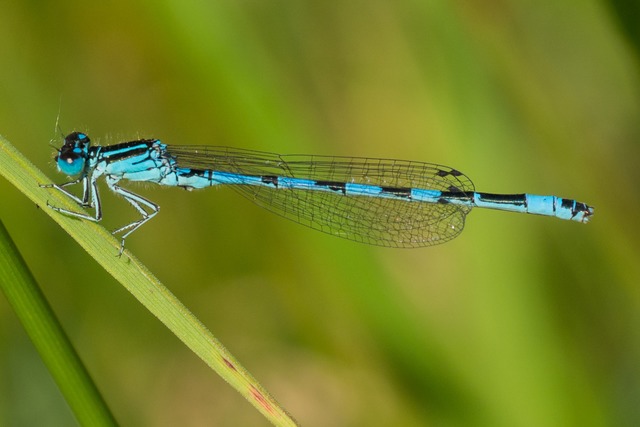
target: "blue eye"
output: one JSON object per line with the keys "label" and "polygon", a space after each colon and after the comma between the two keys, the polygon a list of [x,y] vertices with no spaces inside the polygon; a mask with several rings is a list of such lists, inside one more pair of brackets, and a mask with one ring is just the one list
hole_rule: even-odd
{"label": "blue eye", "polygon": [[67,175],[72,176],[80,174],[83,170],[85,166],[85,158],[84,153],[80,152],[76,152],[76,150],[61,150],[60,154],[56,158],[58,169],[63,173]]}
{"label": "blue eye", "polygon": [[83,172],[87,166],[87,162],[90,140],[86,134],[79,132],[73,132],[65,137],[65,142],[58,152],[58,154],[55,159],[59,170],[69,176],[74,176]]}

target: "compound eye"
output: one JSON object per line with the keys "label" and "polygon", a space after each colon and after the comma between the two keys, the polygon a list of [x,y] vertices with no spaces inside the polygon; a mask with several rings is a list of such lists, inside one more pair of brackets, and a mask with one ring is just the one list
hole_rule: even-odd
{"label": "compound eye", "polygon": [[85,164],[85,158],[82,153],[78,153],[73,151],[66,151],[59,154],[56,159],[59,170],[64,173],[70,176],[78,175],[83,171]]}

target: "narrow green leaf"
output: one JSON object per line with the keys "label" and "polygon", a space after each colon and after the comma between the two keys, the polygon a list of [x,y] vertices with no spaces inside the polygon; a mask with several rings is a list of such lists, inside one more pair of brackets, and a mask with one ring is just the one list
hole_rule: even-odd
{"label": "narrow green leaf", "polygon": [[112,426],[117,425],[107,406],[74,349],[30,271],[4,226],[0,220],[0,287],[38,351],[80,424],[84,426]]}

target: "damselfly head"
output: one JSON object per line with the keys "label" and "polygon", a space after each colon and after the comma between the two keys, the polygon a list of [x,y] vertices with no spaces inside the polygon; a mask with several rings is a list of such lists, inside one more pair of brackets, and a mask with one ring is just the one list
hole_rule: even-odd
{"label": "damselfly head", "polygon": [[59,149],[58,154],[55,158],[58,169],[62,172],[70,176],[78,175],[85,169],[86,161],[88,154],[88,150],[90,143],[90,139],[86,134],[79,132],[73,132],[65,137],[65,144]]}

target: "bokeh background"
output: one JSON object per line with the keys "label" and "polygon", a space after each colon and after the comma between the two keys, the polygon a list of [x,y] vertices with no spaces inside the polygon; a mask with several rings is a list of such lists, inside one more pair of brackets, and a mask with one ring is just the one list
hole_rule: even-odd
{"label": "bokeh background", "polygon": [[[54,170],[52,145],[60,145],[56,118],[63,132],[82,130],[104,144],[142,137],[158,137],[168,143],[225,145],[278,152],[403,158],[448,164],[469,174],[480,191],[509,193],[526,192],[572,197],[596,206],[596,215],[588,226],[540,217],[479,210],[471,212],[464,234],[445,245],[419,250],[391,250],[360,245],[315,232],[265,212],[226,188],[195,192],[139,186],[136,190],[162,205],[161,214],[127,241],[129,247],[212,331],[300,423],[311,426],[640,426],[640,151],[639,6],[631,1],[409,1],[213,1],[171,0],[104,2],[7,0],[0,5],[0,132],[59,183],[65,179]],[[192,354],[44,214],[5,181],[0,179],[0,217],[9,230],[122,426],[243,426],[268,424],[251,406]],[[76,422],[4,298],[0,298],[0,426],[68,426]],[[136,216],[127,204],[104,192],[105,227],[115,228]]]}

